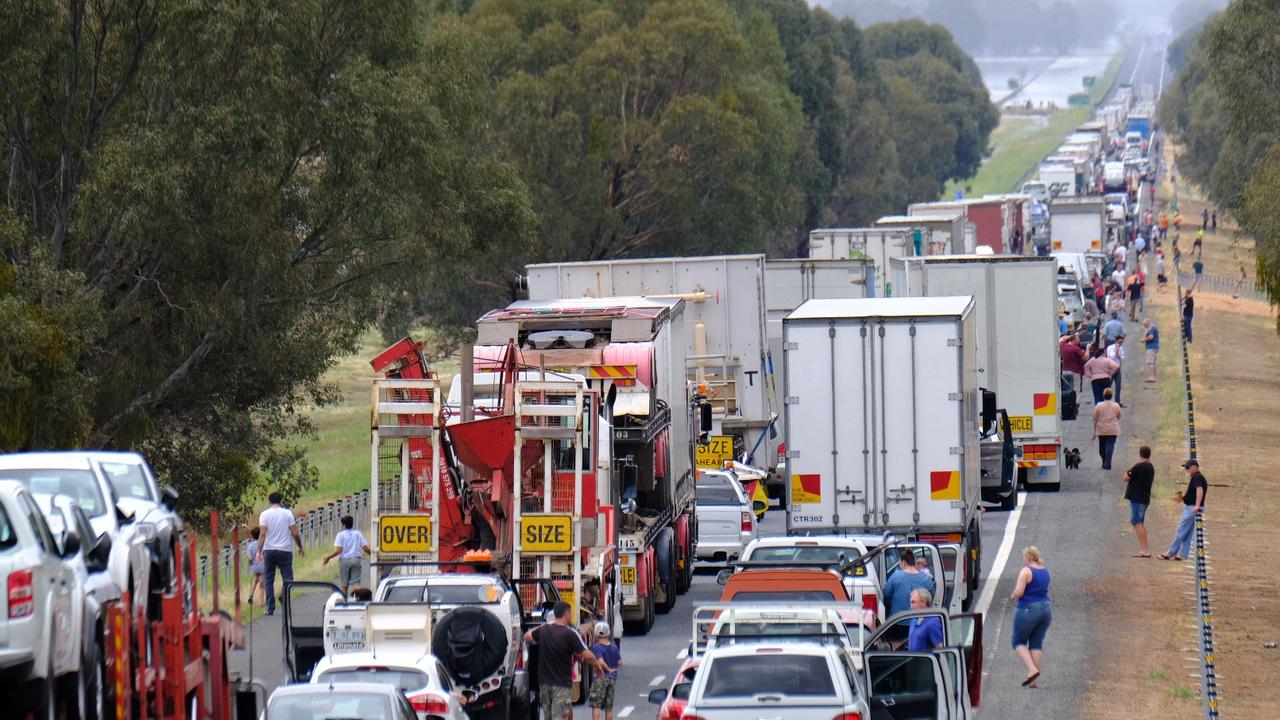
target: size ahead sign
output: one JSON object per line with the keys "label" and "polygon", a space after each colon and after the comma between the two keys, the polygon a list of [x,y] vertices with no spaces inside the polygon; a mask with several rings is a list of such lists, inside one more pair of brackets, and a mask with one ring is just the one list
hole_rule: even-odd
{"label": "size ahead sign", "polygon": [[406,515],[385,515],[378,518],[378,549],[380,553],[426,553],[432,551],[431,532],[431,520],[429,516],[418,514],[408,514]]}
{"label": "size ahead sign", "polygon": [[729,436],[711,436],[706,445],[696,444],[696,464],[698,468],[715,469],[720,469],[725,462],[733,459],[733,438]]}
{"label": "size ahead sign", "polygon": [[521,535],[521,552],[549,554],[571,553],[573,549],[573,525],[572,516],[568,514],[524,514],[522,518]]}

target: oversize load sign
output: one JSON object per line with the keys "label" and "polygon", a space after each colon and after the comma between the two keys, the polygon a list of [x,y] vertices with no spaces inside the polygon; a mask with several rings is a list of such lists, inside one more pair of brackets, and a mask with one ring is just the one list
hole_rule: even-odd
{"label": "oversize load sign", "polygon": [[521,531],[521,551],[529,553],[542,553],[546,554],[571,553],[573,548],[572,516],[567,514],[526,514],[522,516]]}
{"label": "oversize load sign", "polygon": [[431,534],[431,520],[429,516],[418,514],[390,515],[379,517],[378,551],[385,553],[426,553],[432,551]]}

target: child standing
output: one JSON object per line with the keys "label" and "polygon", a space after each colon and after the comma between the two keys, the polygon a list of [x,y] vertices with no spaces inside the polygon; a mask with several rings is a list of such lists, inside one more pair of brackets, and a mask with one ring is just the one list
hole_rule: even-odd
{"label": "child standing", "polygon": [[252,604],[258,590],[263,589],[265,602],[265,589],[263,575],[265,568],[265,563],[260,559],[260,528],[255,526],[250,531],[251,539],[247,547],[247,553],[249,560],[249,570],[251,574],[251,583],[249,591],[249,603]]}
{"label": "child standing", "polygon": [[339,557],[339,574],[338,583],[348,597],[354,587],[361,584],[363,571],[361,554],[370,555],[370,549],[362,533],[354,528],[354,517],[347,515],[341,518],[342,529],[336,534],[334,551],[323,558],[322,565],[327,564],[334,556]]}
{"label": "child standing", "polygon": [[596,640],[591,649],[592,653],[604,663],[606,671],[597,671],[597,676],[589,692],[588,703],[592,710],[592,720],[600,720],[600,712],[604,712],[605,720],[613,720],[613,712],[615,689],[619,668],[622,664],[620,647],[611,642],[611,628],[606,622],[597,622],[594,629]]}

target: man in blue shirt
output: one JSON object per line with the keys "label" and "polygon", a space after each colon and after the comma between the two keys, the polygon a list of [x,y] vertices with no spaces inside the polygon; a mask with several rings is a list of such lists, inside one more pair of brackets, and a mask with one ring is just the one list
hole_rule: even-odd
{"label": "man in blue shirt", "polygon": [[1107,321],[1103,327],[1103,333],[1106,339],[1106,345],[1114,344],[1116,337],[1123,337],[1126,333],[1125,326],[1122,320],[1119,320],[1119,312],[1111,312],[1111,319]]}
{"label": "man in blue shirt", "polygon": [[889,616],[911,609],[911,592],[918,588],[926,589],[932,594],[935,588],[933,578],[916,568],[914,552],[910,549],[903,549],[899,556],[899,565],[896,571],[891,574],[882,588],[886,612]]}
{"label": "man in blue shirt", "polygon": [[1147,376],[1144,382],[1156,383],[1157,367],[1157,358],[1160,345],[1160,336],[1158,328],[1150,319],[1144,319],[1143,324],[1145,330],[1144,343],[1146,354]]}
{"label": "man in blue shirt", "polygon": [[[943,647],[945,640],[940,617],[935,616],[913,618],[910,622],[907,649],[911,652],[927,652],[933,649]],[[912,610],[920,610],[929,609],[932,605],[933,598],[930,592],[922,588],[918,588],[910,594],[910,604]]]}

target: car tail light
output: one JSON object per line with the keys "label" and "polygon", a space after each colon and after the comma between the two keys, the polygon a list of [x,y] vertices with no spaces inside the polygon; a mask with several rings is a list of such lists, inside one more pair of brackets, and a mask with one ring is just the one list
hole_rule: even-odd
{"label": "car tail light", "polygon": [[862,605],[864,609],[874,613],[878,613],[878,596],[872,592],[865,592],[862,597]]}
{"label": "car tail light", "polygon": [[408,699],[415,712],[422,713],[429,715],[439,715],[443,716],[449,713],[448,704],[444,697],[430,693],[424,693],[411,696]]}
{"label": "car tail light", "polygon": [[33,615],[34,609],[33,576],[31,570],[19,570],[9,574],[7,580],[8,604],[8,618],[12,620]]}
{"label": "car tail light", "polygon": [[862,720],[862,714],[859,712],[851,712],[849,713],[843,713],[835,717],[834,720]]}
{"label": "car tail light", "polygon": [[750,532],[753,528],[752,519],[753,517],[751,512],[747,511],[741,511],[741,532]]}

